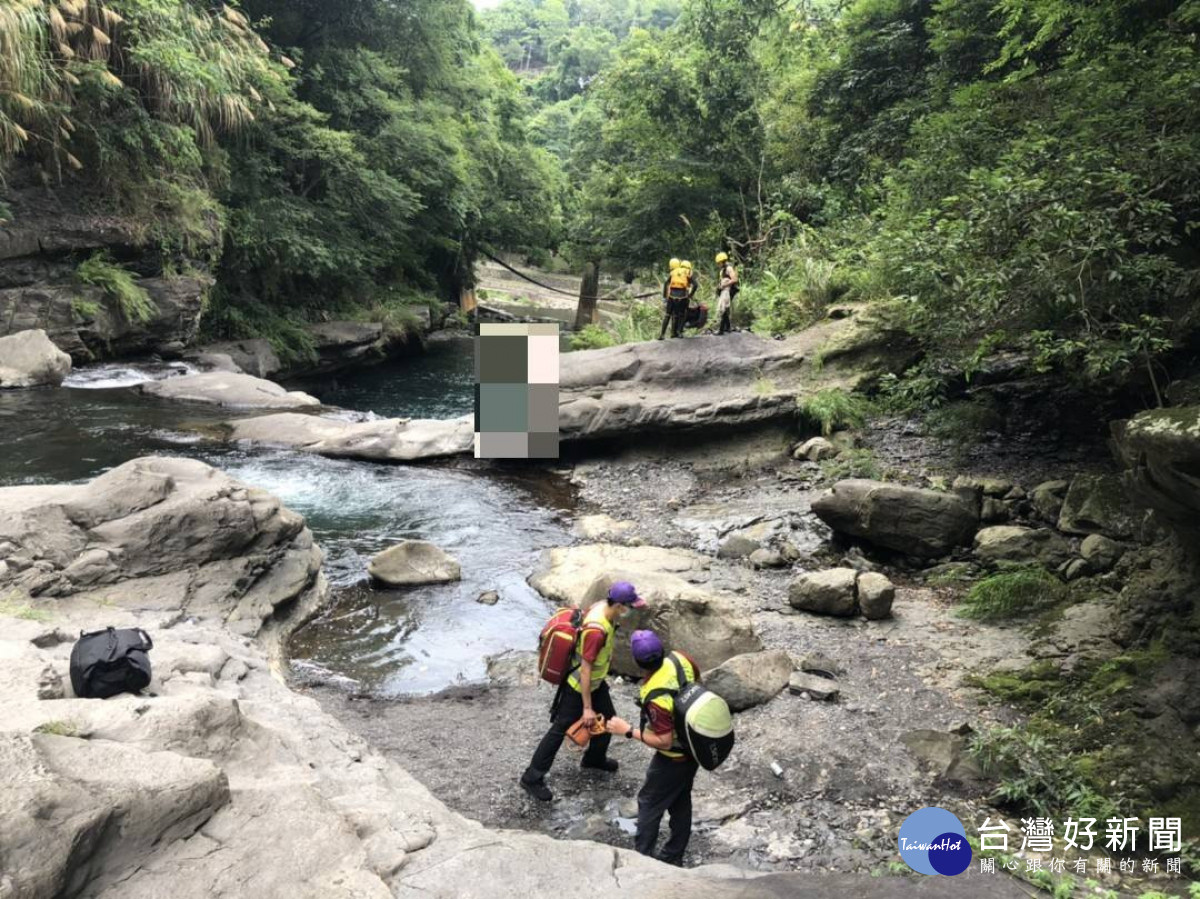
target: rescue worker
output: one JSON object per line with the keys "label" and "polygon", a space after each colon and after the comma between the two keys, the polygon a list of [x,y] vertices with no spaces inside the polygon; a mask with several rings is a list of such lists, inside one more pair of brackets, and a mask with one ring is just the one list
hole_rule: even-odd
{"label": "rescue worker", "polygon": [[[684,672],[686,683],[700,678],[700,667],[684,652],[674,651],[667,655],[660,639],[652,630],[637,630],[631,636],[631,650],[635,662],[644,674],[639,693],[642,710],[642,727],[635,727],[620,718],[611,718],[605,723],[608,732],[644,743],[655,751],[638,796],[638,814],[635,846],[638,852],[680,867],[690,838],[692,818],[692,787],[699,764],[685,753],[675,735],[673,694],[669,693],[650,694],[663,690],[676,691],[681,687],[678,676],[679,668]],[[654,853],[663,815],[669,814],[669,836],[661,851]]]}
{"label": "rescue worker", "polygon": [[695,292],[693,277],[689,264],[677,259],[671,259],[672,267],[669,275],[663,286],[663,296],[665,303],[665,312],[658,340],[664,339],[669,324],[672,338],[682,336],[690,296]]}
{"label": "rescue worker", "polygon": [[[551,726],[537,747],[530,764],[520,778],[521,785],[532,797],[549,802],[554,796],[543,780],[552,765],[569,727],[582,718],[585,727],[591,728],[598,714],[610,719],[615,713],[606,680],[612,655],[617,622],[631,609],[645,607],[631,582],[617,581],[609,588],[606,599],[593,604],[586,613],[579,634],[576,650],[578,666],[561,685],[551,709]],[[618,770],[619,762],[606,756],[611,734],[605,733],[591,738],[580,767],[613,773]]]}
{"label": "rescue worker", "polygon": [[715,260],[719,270],[718,275],[718,314],[719,320],[718,335],[729,333],[731,329],[732,302],[739,289],[739,281],[736,269],[730,261],[727,253],[721,252],[716,255]]}

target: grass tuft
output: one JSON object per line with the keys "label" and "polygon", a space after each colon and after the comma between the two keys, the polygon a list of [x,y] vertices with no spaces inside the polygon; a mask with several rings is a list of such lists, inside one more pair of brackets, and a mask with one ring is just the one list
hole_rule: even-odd
{"label": "grass tuft", "polygon": [[1058,603],[1064,598],[1065,588],[1055,577],[1040,569],[1020,569],[998,573],[983,579],[972,586],[958,612],[959,617],[988,621],[1008,619],[1030,612],[1045,609]]}
{"label": "grass tuft", "polygon": [[865,397],[837,388],[828,388],[800,399],[799,406],[802,415],[811,423],[819,427],[823,436],[828,436],[836,430],[847,428],[862,428],[871,412],[871,404]]}

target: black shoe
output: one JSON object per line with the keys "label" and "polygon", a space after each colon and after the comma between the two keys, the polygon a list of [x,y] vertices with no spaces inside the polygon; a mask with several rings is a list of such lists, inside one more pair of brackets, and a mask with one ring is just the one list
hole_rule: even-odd
{"label": "black shoe", "polygon": [[601,770],[610,773],[616,773],[619,769],[619,763],[614,759],[606,758],[597,764],[592,764],[585,762],[581,762],[581,769],[588,769]]}
{"label": "black shoe", "polygon": [[678,856],[670,857],[661,854],[653,856],[656,858],[655,859],[666,864],[682,868],[683,866],[683,856]]}
{"label": "black shoe", "polygon": [[545,784],[543,780],[529,781],[523,776],[520,780],[521,787],[534,798],[540,801],[547,802],[553,800],[553,794]]}

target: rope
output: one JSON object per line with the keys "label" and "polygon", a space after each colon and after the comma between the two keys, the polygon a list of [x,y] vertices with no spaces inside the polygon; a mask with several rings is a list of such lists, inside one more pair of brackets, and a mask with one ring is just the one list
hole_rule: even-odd
{"label": "rope", "polygon": [[[480,247],[479,252],[492,261],[518,277],[543,289],[562,295],[578,299],[578,294],[557,288],[539,281],[520,271],[488,252]],[[637,300],[660,296],[659,292],[652,292],[631,297]],[[597,302],[617,296],[620,291],[620,287],[618,290],[597,298]]]}

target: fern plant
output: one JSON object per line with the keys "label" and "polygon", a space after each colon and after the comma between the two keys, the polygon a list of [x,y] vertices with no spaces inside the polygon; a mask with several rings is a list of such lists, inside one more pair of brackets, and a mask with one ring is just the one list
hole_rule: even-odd
{"label": "fern plant", "polygon": [[129,323],[143,324],[152,319],[157,312],[157,307],[145,289],[138,284],[135,276],[120,265],[113,262],[103,253],[97,253],[79,265],[75,273],[81,282],[103,289],[107,295],[116,301],[124,317]]}

